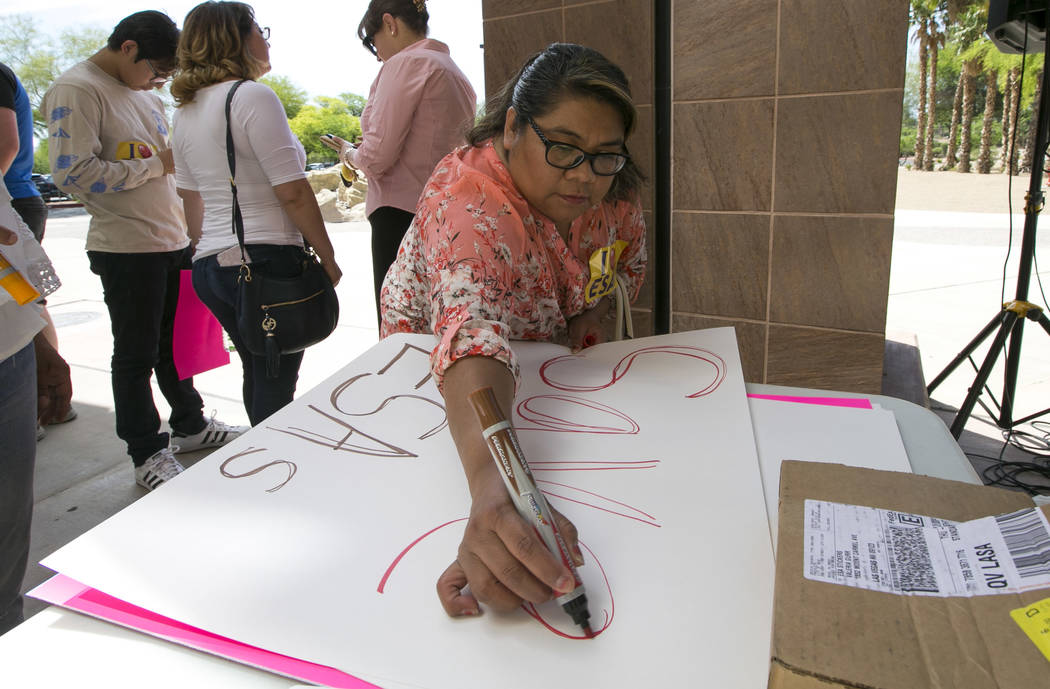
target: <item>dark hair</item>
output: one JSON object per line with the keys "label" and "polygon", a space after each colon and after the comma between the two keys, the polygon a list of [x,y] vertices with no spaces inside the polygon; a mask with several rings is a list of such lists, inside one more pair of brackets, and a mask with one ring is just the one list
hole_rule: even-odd
{"label": "dark hair", "polygon": [[382,27],[382,16],[387,13],[402,20],[413,32],[426,36],[429,32],[428,22],[429,16],[424,0],[371,0],[358,28],[358,35],[365,47],[373,52],[369,45],[370,38]]}
{"label": "dark hair", "polygon": [[256,28],[253,7],[241,2],[231,1],[207,1],[193,8],[186,16],[177,51],[179,71],[170,88],[173,97],[179,105],[193,102],[197,91],[210,85],[231,79],[255,79],[266,73],[267,66],[251,56],[246,48],[247,36]]}
{"label": "dark hair", "polygon": [[[588,97],[611,106],[622,116],[625,140],[634,130],[637,114],[624,71],[595,50],[577,44],[555,43],[529,58],[515,76],[504,85],[486,105],[485,114],[467,135],[468,142],[475,147],[503,133],[509,107],[516,111],[515,131],[520,131],[529,119],[541,117],[567,98]],[[616,175],[607,197],[612,200],[623,200],[631,198],[644,181],[644,176],[631,158]]]}
{"label": "dark hair", "polygon": [[158,62],[165,68],[174,66],[176,49],[179,37],[179,30],[173,20],[164,13],[153,10],[135,12],[121,20],[107,39],[107,48],[113,51],[119,51],[124,42],[130,40],[135,41],[138,46],[136,62],[145,59]]}

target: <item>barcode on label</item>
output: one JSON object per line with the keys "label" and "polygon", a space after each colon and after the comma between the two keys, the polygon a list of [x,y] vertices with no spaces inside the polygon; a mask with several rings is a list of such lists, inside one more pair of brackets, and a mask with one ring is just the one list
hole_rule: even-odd
{"label": "barcode on label", "polygon": [[909,528],[897,526],[889,526],[888,561],[893,582],[896,588],[903,591],[908,591],[938,593],[939,589],[924,532],[922,528]]}
{"label": "barcode on label", "polygon": [[1050,535],[1038,511],[1030,508],[1009,514],[996,516],[995,518],[1018,573],[1023,578],[1050,575]]}

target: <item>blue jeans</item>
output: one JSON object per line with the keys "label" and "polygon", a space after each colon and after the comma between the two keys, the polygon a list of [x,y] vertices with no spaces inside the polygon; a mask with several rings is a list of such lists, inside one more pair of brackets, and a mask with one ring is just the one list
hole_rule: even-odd
{"label": "blue jeans", "polygon": [[[267,378],[265,357],[251,354],[239,334],[236,311],[238,266],[219,266],[215,254],[193,261],[193,286],[200,299],[215,316],[231,339],[241,360],[243,373],[242,395],[245,408],[251,424],[255,426],[293,400],[303,352],[281,355],[278,378]],[[247,248],[253,265],[265,269],[267,273],[279,277],[292,277],[300,274],[304,252],[302,248],[293,245],[248,244]]]}
{"label": "blue jeans", "polygon": [[20,590],[28,559],[33,502],[33,480],[36,445],[37,392],[36,387],[36,360],[33,342],[0,363],[0,437],[4,446],[0,450],[0,635],[22,622],[23,610]]}
{"label": "blue jeans", "polygon": [[199,433],[208,425],[202,412],[203,401],[194,387],[192,377],[180,381],[173,360],[173,325],[178,298],[180,269],[189,268],[190,252],[189,248],[171,252],[121,254],[95,251],[87,251],[91,270],[101,278],[114,341],[111,372],[117,435],[127,443],[127,451],[136,467],[140,466],[152,455],[169,444],[168,434],[160,432],[161,422],[153,397],[150,379],[154,372],[161,391],[171,408],[169,423],[171,429],[185,435]]}

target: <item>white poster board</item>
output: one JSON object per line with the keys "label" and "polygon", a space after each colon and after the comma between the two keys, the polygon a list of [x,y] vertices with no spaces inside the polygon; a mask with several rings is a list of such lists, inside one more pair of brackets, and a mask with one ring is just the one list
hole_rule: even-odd
{"label": "white poster board", "polygon": [[773,579],[773,559],[759,470],[734,333],[726,328],[599,345],[573,357],[562,347],[539,344],[516,345],[523,369],[514,418],[525,452],[552,505],[572,519],[581,533],[594,640],[582,640],[568,617],[552,602],[534,613],[484,614],[478,619],[447,619],[434,593],[435,578],[454,558],[470,502],[447,428],[440,394],[427,373],[431,336],[395,336],[383,341],[254,430],[44,560],[42,564],[122,600],[238,641],[343,670],[375,683],[423,687],[639,686],[704,684],[723,688],[763,686],[767,674]]}
{"label": "white poster board", "polygon": [[748,399],[758,452],[771,533],[775,545],[777,536],[780,471],[781,461],[792,460],[838,463],[850,466],[911,473],[912,469],[892,411],[877,406],[867,409],[756,398]]}

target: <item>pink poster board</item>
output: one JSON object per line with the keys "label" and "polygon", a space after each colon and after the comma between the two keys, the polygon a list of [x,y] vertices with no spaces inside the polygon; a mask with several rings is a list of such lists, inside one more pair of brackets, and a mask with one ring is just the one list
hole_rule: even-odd
{"label": "pink poster board", "polygon": [[333,668],[275,653],[241,643],[174,620],[130,604],[89,587],[60,573],[27,593],[32,597],[104,620],[172,642],[285,676],[326,686],[349,689],[379,689],[374,685]]}
{"label": "pink poster board", "polygon": [[212,313],[199,299],[192,285],[192,270],[181,270],[179,295],[174,322],[173,341],[173,359],[180,379],[185,379],[204,372],[230,363],[230,356],[224,345],[222,327]]}
{"label": "pink poster board", "polygon": [[835,397],[795,396],[778,395],[756,394],[749,393],[747,397],[755,399],[760,399],[807,404],[853,408],[862,409],[873,409],[870,400],[863,398]]}

